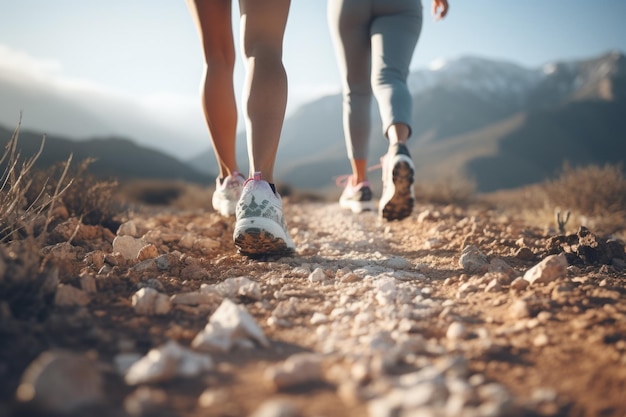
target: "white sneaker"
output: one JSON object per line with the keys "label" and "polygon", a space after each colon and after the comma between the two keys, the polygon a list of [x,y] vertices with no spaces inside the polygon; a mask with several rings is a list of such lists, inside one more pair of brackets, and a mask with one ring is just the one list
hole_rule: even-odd
{"label": "white sneaker", "polygon": [[339,204],[342,209],[348,209],[357,214],[366,211],[370,211],[374,210],[374,204],[372,200],[372,192],[370,184],[368,181],[364,181],[353,187],[351,182],[352,178],[350,175],[347,181],[348,181],[339,199]]}
{"label": "white sneaker", "polygon": [[223,179],[216,178],[216,188],[212,197],[212,204],[214,209],[220,214],[225,217],[229,217],[235,214],[237,202],[238,202],[241,195],[244,182],[244,178],[238,172],[234,171],[228,176]]}
{"label": "white sneaker", "polygon": [[382,159],[382,171],[383,189],[381,198],[379,204],[379,211],[381,216],[387,220],[401,220],[409,216],[412,212],[415,198],[413,186],[415,168],[406,145],[401,144],[397,144],[390,147],[389,151]]}
{"label": "white sneaker", "polygon": [[279,195],[273,191],[268,182],[261,179],[261,173],[257,172],[253,178],[246,180],[240,199],[236,207],[236,222],[233,237],[236,246],[241,254],[253,256],[264,255],[275,255],[290,254],[295,251],[295,246],[288,232],[282,209],[282,201]]}

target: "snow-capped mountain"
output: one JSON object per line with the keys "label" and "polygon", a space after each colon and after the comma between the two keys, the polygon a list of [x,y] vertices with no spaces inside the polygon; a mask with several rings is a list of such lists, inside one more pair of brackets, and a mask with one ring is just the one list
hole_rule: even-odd
{"label": "snow-capped mountain", "polygon": [[[523,185],[555,174],[565,161],[576,164],[621,162],[626,153],[626,58],[622,52],[611,52],[601,56],[578,61],[556,61],[537,68],[525,68],[513,63],[474,57],[465,57],[438,63],[430,68],[413,72],[408,79],[413,96],[413,136],[410,142],[419,177],[429,179],[454,173],[471,176],[477,181],[479,190],[486,191]],[[349,172],[349,165],[345,154],[341,118],[341,96],[335,95],[307,104],[286,121],[277,162],[277,176],[295,186],[317,188],[330,185],[334,176]],[[375,106],[370,144],[370,163],[374,166],[387,148]]]}
{"label": "snow-capped mountain", "polygon": [[486,100],[509,100],[520,105],[524,103],[527,93],[538,85],[545,77],[541,69],[529,69],[510,62],[493,60],[477,57],[469,56],[449,61],[439,61],[427,69],[419,70],[411,73],[408,79],[408,84],[412,94],[418,95],[429,89],[440,87],[445,89],[470,92]]}

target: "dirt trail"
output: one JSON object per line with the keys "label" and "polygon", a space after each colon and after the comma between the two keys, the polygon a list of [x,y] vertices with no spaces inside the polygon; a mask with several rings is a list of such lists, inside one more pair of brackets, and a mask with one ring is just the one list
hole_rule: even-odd
{"label": "dirt trail", "polygon": [[[140,254],[142,262],[113,254],[112,235],[93,229],[76,234],[71,246],[61,244],[49,250],[60,263],[59,282],[82,290],[88,299],[79,303],[80,294],[56,300],[39,322],[18,320],[5,303],[0,339],[1,415],[51,415],[56,409],[35,395],[33,402],[19,403],[14,398],[23,371],[43,350],[64,349],[87,359],[95,367],[104,387],[95,387],[97,401],[69,409],[68,415],[120,416],[127,415],[204,416],[290,415],[338,417],[353,416],[513,416],[626,416],[626,278],[623,245],[584,237],[552,239],[545,231],[524,226],[505,214],[477,208],[418,206],[411,217],[401,222],[383,222],[373,213],[355,214],[340,212],[336,203],[285,202],[286,216],[297,250],[295,257],[253,260],[237,255],[232,244],[232,222],[211,213],[167,211],[137,213],[119,232],[152,247]],[[212,359],[214,368],[192,376],[171,376],[155,382],[128,384],[116,366],[126,353],[140,357],[172,340],[188,349],[226,297],[248,311],[270,342],[265,348],[256,340],[223,352],[192,349]],[[133,294],[147,286],[168,297],[168,309],[161,315],[140,314],[132,305]],[[524,273],[548,257],[566,259],[568,266],[543,275],[535,282]],[[173,296],[204,291],[202,302],[173,302]],[[258,409],[275,399],[280,414]],[[242,290],[237,277],[246,277],[257,286]],[[230,291],[215,285],[228,282]],[[297,370],[289,371],[289,357]],[[59,228],[57,238],[60,243],[64,234]]]}

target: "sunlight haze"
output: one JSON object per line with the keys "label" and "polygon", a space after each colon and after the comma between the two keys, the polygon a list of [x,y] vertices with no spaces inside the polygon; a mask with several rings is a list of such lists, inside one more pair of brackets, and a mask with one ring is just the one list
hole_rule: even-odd
{"label": "sunlight haze", "polygon": [[[113,0],[105,2],[88,2],[76,0],[20,0],[0,5],[0,78],[13,83],[27,83],[34,89],[65,89],[78,96],[103,97],[115,107],[124,102],[186,138],[184,150],[177,149],[180,156],[188,156],[210,146],[200,109],[199,88],[202,71],[202,58],[199,40],[184,1],[144,0]],[[622,23],[626,12],[626,1],[608,0],[603,2],[554,0],[546,2],[526,1],[522,2],[466,1],[451,0],[449,17],[436,23],[430,13],[430,2],[424,1],[425,18],[422,35],[412,62],[412,69],[425,68],[436,69],[446,60],[468,55],[473,55],[510,61],[527,67],[537,67],[555,60],[584,58],[615,50],[626,51],[626,26]],[[284,60],[288,73],[290,91],[288,113],[293,112],[300,105],[318,97],[339,92],[340,83],[326,21],[326,3],[321,0],[293,0],[285,39]],[[23,110],[23,124],[29,127],[29,110],[16,101],[13,109],[5,103],[1,108],[0,123],[10,127],[17,122],[19,111]],[[243,71],[239,54],[235,82],[238,100],[241,94]],[[235,34],[238,35],[238,8],[235,3],[233,10]],[[134,134],[118,125],[116,134]]]}

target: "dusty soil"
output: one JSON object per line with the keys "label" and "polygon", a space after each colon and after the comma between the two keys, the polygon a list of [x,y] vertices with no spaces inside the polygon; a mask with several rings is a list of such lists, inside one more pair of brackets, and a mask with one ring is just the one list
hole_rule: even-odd
{"label": "dusty soil", "polygon": [[[574,230],[567,236],[521,224],[508,214],[482,208],[418,206],[411,217],[399,222],[383,222],[373,213],[353,214],[339,211],[337,203],[285,202],[285,214],[298,251],[294,256],[277,259],[250,259],[237,254],[231,240],[233,221],[209,212],[188,212],[171,209],[139,210],[129,218],[135,225],[132,235],[154,245],[157,256],[167,256],[166,268],[140,268],[152,259],[144,253],[144,263],[112,254],[113,233],[92,226],[86,227],[60,226],[51,238],[60,243],[46,251],[57,266],[59,283],[84,289],[88,299],[63,301],[38,285],[1,293],[0,356],[0,415],[57,415],[61,410],[39,400],[18,401],[16,393],[27,367],[44,351],[69,351],[91,362],[104,383],[97,402],[63,412],[67,415],[119,416],[130,415],[195,416],[251,416],[267,400],[281,398],[294,409],[289,415],[338,417],[428,415],[626,416],[626,277],[623,245]],[[223,353],[210,352],[215,368],[194,376],[178,376],[138,385],[128,385],[114,363],[121,353],[144,354],[172,339],[189,348],[221,301],[199,305],[177,304],[165,315],[138,314],[130,301],[139,288],[148,286],[168,296],[200,290],[201,284],[216,284],[235,277],[247,277],[259,284],[260,297],[236,297],[232,300],[246,308],[271,342],[268,347],[235,348]],[[402,375],[416,375],[423,369],[437,369],[446,376],[459,363],[458,379],[469,396],[456,408],[451,405],[452,386],[449,382],[443,398],[415,406],[374,407],[388,401]],[[266,371],[300,351],[320,354],[322,371],[315,377],[277,390]],[[519,277],[550,255],[565,253],[569,265],[563,274],[531,284]],[[26,264],[9,245],[3,253],[5,275]],[[491,410],[483,407],[479,386],[497,387],[502,391]],[[472,244],[479,252],[480,265],[460,263],[462,250]],[[95,279],[95,288],[89,286],[87,276]]]}

